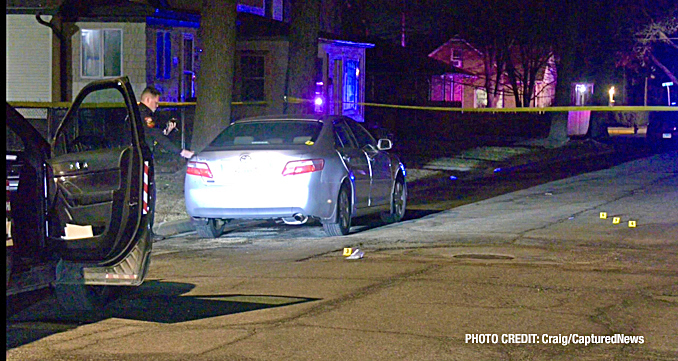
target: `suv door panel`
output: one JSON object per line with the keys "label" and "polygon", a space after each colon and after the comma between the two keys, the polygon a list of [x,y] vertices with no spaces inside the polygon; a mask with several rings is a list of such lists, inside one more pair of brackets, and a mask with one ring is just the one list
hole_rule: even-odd
{"label": "suv door panel", "polygon": [[[82,91],[58,128],[53,143],[53,157],[48,162],[52,169],[56,193],[52,205],[54,211],[51,220],[51,235],[55,242],[62,242],[61,255],[63,259],[80,262],[92,262],[104,265],[116,262],[123,258],[132,247],[142,224],[143,208],[139,201],[144,195],[144,165],[150,161],[150,152],[146,152],[135,100],[127,82],[120,80],[116,82],[102,81],[93,83]],[[93,233],[72,237],[66,234],[67,225],[91,226]]]}

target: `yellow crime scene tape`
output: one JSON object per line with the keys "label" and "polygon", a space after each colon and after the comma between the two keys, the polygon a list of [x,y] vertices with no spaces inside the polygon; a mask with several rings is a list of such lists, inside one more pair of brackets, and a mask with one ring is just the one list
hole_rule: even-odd
{"label": "yellow crime scene tape", "polygon": [[[532,113],[582,111],[636,112],[649,111],[678,111],[678,107],[664,106],[559,106],[539,108],[528,107],[518,108],[462,108],[452,107],[430,106],[403,105],[363,102],[359,102],[358,105],[369,107],[436,111],[459,112],[500,113]],[[7,103],[16,108],[67,108],[71,106],[72,102],[9,102]],[[160,102],[158,107],[185,107],[196,106],[197,102]],[[284,101],[291,104],[312,103],[315,100],[291,97],[285,97]],[[125,106],[121,103],[93,103],[82,105],[86,107],[120,107]],[[252,105],[268,105],[268,101],[259,101],[245,102],[239,101],[230,103],[235,106]]]}
{"label": "yellow crime scene tape", "polygon": [[[376,107],[402,109],[427,110],[457,112],[487,112],[491,113],[506,112],[510,113],[525,112],[554,112],[577,111],[623,111],[627,112],[632,111],[678,111],[678,107],[664,106],[559,106],[539,108],[532,108],[528,107],[518,108],[457,108],[451,107],[429,106],[403,105],[363,102],[359,102],[358,105],[370,107]],[[306,103],[311,103],[315,100],[291,97],[286,97],[286,102],[295,104]]]}

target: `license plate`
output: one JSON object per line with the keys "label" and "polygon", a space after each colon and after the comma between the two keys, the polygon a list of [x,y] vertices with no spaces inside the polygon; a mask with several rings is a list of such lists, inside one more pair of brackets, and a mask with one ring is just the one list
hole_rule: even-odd
{"label": "license plate", "polygon": [[663,133],[663,138],[666,139],[670,139],[672,138],[672,134],[670,133]]}

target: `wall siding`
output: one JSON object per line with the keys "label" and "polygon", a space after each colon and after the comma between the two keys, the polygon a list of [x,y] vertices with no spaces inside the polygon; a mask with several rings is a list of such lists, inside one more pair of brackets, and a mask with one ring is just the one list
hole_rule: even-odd
{"label": "wall siding", "polygon": [[[33,15],[12,15],[6,15],[6,101],[42,101],[47,102],[52,101],[52,31],[47,27],[39,24]],[[47,21],[52,20],[48,15],[42,18]]]}

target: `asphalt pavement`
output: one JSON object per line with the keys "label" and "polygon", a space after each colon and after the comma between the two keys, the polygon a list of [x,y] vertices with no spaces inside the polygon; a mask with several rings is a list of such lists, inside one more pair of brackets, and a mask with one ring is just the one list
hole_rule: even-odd
{"label": "asphalt pavement", "polygon": [[[354,233],[345,237],[315,237],[273,241],[254,238],[240,245],[219,244],[220,239],[204,241],[202,249],[184,249],[180,242],[193,243],[197,240],[170,239],[157,243],[147,281],[132,294],[116,300],[105,310],[94,315],[63,314],[50,299],[7,318],[7,360],[20,360],[478,360],[678,360],[678,152],[673,151],[627,162],[605,170],[581,174],[407,221]],[[361,248],[364,258],[349,261],[341,254],[344,247]]]}

